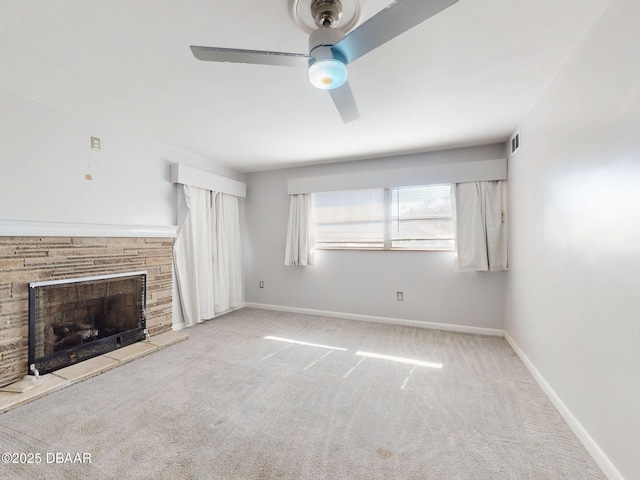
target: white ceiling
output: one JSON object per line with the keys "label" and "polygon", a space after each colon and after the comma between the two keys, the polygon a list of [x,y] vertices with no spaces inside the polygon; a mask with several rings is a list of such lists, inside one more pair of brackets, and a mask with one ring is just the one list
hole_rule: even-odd
{"label": "white ceiling", "polygon": [[[297,27],[289,14],[289,0],[63,0],[0,0],[0,88],[66,111],[211,158],[244,172],[492,143],[506,140],[591,26],[598,20],[611,0],[464,0],[349,65],[349,80],[361,114],[359,121],[343,124],[327,92],[314,89],[308,82],[306,69],[196,61],[188,45],[201,45],[307,53],[308,34]],[[392,0],[363,0],[363,21],[387,6]]]}

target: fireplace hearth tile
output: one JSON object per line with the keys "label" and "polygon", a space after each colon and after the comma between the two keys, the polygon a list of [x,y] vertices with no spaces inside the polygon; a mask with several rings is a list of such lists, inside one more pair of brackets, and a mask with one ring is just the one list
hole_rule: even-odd
{"label": "fireplace hearth tile", "polygon": [[69,381],[51,374],[48,374],[41,377],[44,381],[38,386],[32,388],[22,393],[0,392],[0,413],[22,404],[29,402],[58,389],[65,387],[69,385]]}
{"label": "fireplace hearth tile", "polygon": [[159,348],[155,345],[153,345],[146,342],[140,342],[109,352],[103,355],[103,356],[122,362],[126,362],[134,359],[138,357],[146,355],[155,351]]}
{"label": "fireplace hearth tile", "polygon": [[118,361],[102,355],[81,362],[55,371],[52,374],[70,381],[75,382],[94,376],[118,365]]}
{"label": "fireplace hearth tile", "polygon": [[45,377],[39,377],[37,378],[30,375],[26,375],[23,379],[6,386],[0,388],[0,392],[23,393],[31,389],[41,385],[45,381]]}

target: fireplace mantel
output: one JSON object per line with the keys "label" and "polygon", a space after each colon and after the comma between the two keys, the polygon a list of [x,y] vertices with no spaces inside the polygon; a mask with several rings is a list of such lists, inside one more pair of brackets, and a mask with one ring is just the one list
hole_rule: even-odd
{"label": "fireplace mantel", "polygon": [[171,226],[116,225],[62,222],[27,221],[20,220],[0,220],[0,236],[31,237],[96,237],[121,238],[125,237],[132,238],[176,238],[178,226]]}

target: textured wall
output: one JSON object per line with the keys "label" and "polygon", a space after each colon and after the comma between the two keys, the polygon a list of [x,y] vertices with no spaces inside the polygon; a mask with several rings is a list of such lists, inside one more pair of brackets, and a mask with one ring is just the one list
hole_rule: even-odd
{"label": "textured wall", "polygon": [[5,385],[21,378],[26,374],[28,366],[28,282],[147,270],[147,327],[151,335],[170,330],[172,325],[172,239],[152,238],[76,238],[54,237],[0,237],[0,385]]}

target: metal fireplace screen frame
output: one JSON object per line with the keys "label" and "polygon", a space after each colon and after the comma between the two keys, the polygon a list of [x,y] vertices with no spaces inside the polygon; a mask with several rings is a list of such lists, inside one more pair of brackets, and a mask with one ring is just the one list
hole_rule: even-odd
{"label": "metal fireplace screen frame", "polygon": [[45,374],[140,341],[147,337],[146,324],[146,295],[147,271],[29,283],[29,374]]}

